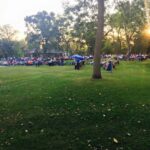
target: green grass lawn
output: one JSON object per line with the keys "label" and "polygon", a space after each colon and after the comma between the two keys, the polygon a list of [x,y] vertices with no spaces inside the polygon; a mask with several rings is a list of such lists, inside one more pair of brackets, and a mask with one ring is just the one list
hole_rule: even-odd
{"label": "green grass lawn", "polygon": [[150,61],[144,62],[123,62],[111,73],[102,70],[103,80],[91,80],[92,66],[85,66],[79,71],[73,69],[73,66],[53,67],[46,66],[37,68],[35,67],[1,67],[0,70],[0,150],[150,150]]}

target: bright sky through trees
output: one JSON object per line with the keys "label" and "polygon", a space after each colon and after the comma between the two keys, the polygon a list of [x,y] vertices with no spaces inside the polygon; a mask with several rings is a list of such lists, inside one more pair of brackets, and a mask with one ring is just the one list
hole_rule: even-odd
{"label": "bright sky through trees", "polygon": [[[3,25],[8,24],[12,26],[21,33],[23,34],[25,30],[25,24],[24,19],[26,16],[30,16],[35,14],[40,11],[47,10],[45,11],[50,12],[52,11],[56,13],[57,14],[61,14],[63,11],[63,2],[67,1],[70,3],[74,2],[74,0],[0,0],[0,26]],[[111,0],[109,1],[113,3],[114,0]],[[128,1],[132,2],[132,0],[130,0]],[[21,34],[20,36],[22,36]]]}
{"label": "bright sky through trees", "polygon": [[[63,2],[67,0],[0,0],[0,25],[9,24],[15,28],[16,29],[23,33],[25,30],[25,25],[24,18],[29,15],[35,14],[39,11],[46,10],[47,12],[51,12],[52,11],[58,14],[63,12],[63,8],[62,3]],[[69,0],[69,2],[72,1],[74,0]]]}

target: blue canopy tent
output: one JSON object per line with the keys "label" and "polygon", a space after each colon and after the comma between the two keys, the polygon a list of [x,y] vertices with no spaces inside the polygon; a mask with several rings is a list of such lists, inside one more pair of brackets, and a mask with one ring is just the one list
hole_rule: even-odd
{"label": "blue canopy tent", "polygon": [[76,54],[74,55],[72,55],[71,58],[80,60],[84,60],[84,57],[80,55]]}

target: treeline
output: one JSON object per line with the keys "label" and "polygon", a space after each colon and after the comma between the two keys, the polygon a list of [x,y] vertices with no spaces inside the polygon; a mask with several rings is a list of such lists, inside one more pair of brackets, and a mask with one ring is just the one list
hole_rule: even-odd
{"label": "treeline", "polygon": [[[18,42],[13,38],[16,32],[8,28],[7,32],[3,29],[7,26],[1,27],[0,32],[0,56],[6,56],[4,57],[15,55],[23,55],[23,49],[36,49],[37,54],[42,53],[48,53],[52,51],[63,51],[69,54],[77,53],[86,55],[93,54],[94,50],[97,25],[97,17],[98,11],[97,4],[97,0],[75,0],[75,4],[65,3],[64,6],[64,13],[61,15],[57,15],[53,12],[49,13],[45,11],[39,12],[37,14],[25,17],[25,21],[27,30],[26,35],[26,44],[23,42]],[[139,0],[135,0],[130,3],[129,0],[107,0],[105,3],[105,28],[104,33],[105,37],[103,41],[103,47],[101,51],[103,53],[121,53],[125,54],[138,53],[150,53],[150,42],[148,34],[143,32],[146,24],[144,8],[144,1]],[[5,37],[5,33],[10,33],[10,35]]]}
{"label": "treeline", "polygon": [[23,52],[26,46],[27,46],[24,40],[20,41],[16,40],[17,32],[17,31],[13,29],[10,25],[3,25],[5,26],[0,26],[0,58],[14,57],[23,56],[24,54],[24,52]]}

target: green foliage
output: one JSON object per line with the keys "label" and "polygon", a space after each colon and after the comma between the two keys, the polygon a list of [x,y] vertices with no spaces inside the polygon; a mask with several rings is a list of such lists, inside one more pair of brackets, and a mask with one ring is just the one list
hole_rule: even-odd
{"label": "green foliage", "polygon": [[[142,30],[145,23],[144,11],[144,5],[143,1],[139,0],[132,1],[131,5],[128,1],[123,1],[119,0],[121,1],[115,1],[114,6],[114,11],[112,11],[112,1],[105,1],[106,12],[105,13],[105,35],[104,46],[103,50],[108,48],[106,48],[108,45],[107,43],[111,42],[109,45],[109,51],[107,49],[106,54],[107,52],[118,53],[124,53],[125,48],[126,49],[126,53],[131,53],[131,52],[135,47],[134,43],[138,35],[140,35]],[[67,25],[72,29],[69,33],[70,37],[73,37],[69,39],[72,39],[77,38],[81,40],[84,39],[86,43],[88,49],[87,50],[89,54],[93,54],[93,52],[95,45],[95,41],[97,25],[96,26],[97,18],[97,1],[93,0],[87,1],[82,0],[78,0],[74,5],[69,4],[65,6],[65,14],[66,20],[70,21],[71,23]],[[145,52],[144,49],[144,45],[142,51]]]}
{"label": "green foliage", "polygon": [[10,56],[14,56],[15,54],[14,43],[12,41],[4,40],[0,40],[0,49],[1,53],[0,57],[5,57],[6,58]]}
{"label": "green foliage", "polygon": [[45,42],[43,46],[42,44],[44,52],[47,52],[53,50],[59,50],[60,48],[60,44],[59,46],[60,40],[60,32],[59,28],[61,23],[55,14],[53,13],[48,14],[46,11],[42,11],[44,12],[39,12],[35,15],[29,16],[26,17],[25,20],[27,28],[27,39],[29,46],[29,47],[33,47],[39,49],[41,44],[42,40],[45,40]]}
{"label": "green foliage", "polygon": [[23,56],[24,54],[24,52],[23,51],[26,45],[24,42],[25,41],[12,41],[4,40],[0,40],[0,58],[14,57]]}
{"label": "green foliage", "polygon": [[3,57],[8,58],[6,57],[22,56],[23,54],[23,49],[24,49],[26,44],[25,43],[24,41],[17,41],[16,38],[17,31],[13,29],[10,25],[3,25],[5,26],[1,26],[0,29],[0,58]]}
{"label": "green foliage", "polygon": [[103,50],[102,48],[103,51],[102,52],[106,54],[110,54],[113,53],[112,49],[113,51],[112,46],[112,42],[109,40],[105,40],[105,42],[103,44]]}
{"label": "green foliage", "polygon": [[[73,28],[72,29],[70,32],[72,39],[77,39],[78,37],[78,41],[75,45],[78,43],[78,47],[77,45],[76,49],[73,48],[76,52],[76,50],[87,51],[86,53],[91,54],[93,54],[94,49],[95,45],[96,29],[97,11],[97,2],[94,0],[85,1],[81,0],[79,0],[73,5],[67,5],[65,8],[65,15],[68,21],[69,20],[73,22],[74,23],[68,24],[69,28]],[[84,43],[81,42],[84,41]]]}
{"label": "green foliage", "polygon": [[[41,45],[44,52],[49,51],[54,49],[56,50],[60,49],[63,50],[69,54],[77,53],[79,52],[83,54],[93,54],[94,52],[96,35],[97,25],[97,19],[98,9],[97,0],[76,0],[74,4],[70,3],[64,3],[64,13],[62,16],[58,16],[53,13],[47,13],[46,11],[40,12],[34,15],[25,17],[25,20],[27,28],[27,38],[29,50],[33,48],[39,50]],[[103,50],[106,49],[106,54],[107,52],[116,53],[131,53],[132,51],[136,51],[135,48],[139,46],[137,46],[137,37],[140,37],[143,27],[146,21],[145,22],[144,4],[142,0],[137,0],[131,1],[131,5],[128,0],[124,0],[114,1],[107,0],[105,3],[105,27],[104,34],[105,38],[103,42],[104,42],[104,46]],[[142,51],[144,54],[145,50],[145,46],[141,45]],[[45,40],[44,44],[42,46],[41,43],[42,40]],[[141,44],[145,44],[142,41]],[[109,45],[109,50],[107,49]],[[139,51],[137,48],[137,53]]]}
{"label": "green foliage", "polygon": [[[129,1],[118,1],[116,4],[115,13],[111,14],[108,15],[107,22],[108,28],[112,28],[112,32],[108,35],[112,37],[112,42],[114,43],[118,43],[119,47],[114,47],[120,51],[124,48],[123,47],[127,49],[127,51],[126,53],[130,54],[132,51],[135,44],[138,44],[133,42],[135,42],[137,37],[141,34],[144,24],[145,26],[144,11],[144,2],[140,0],[133,0],[130,5]],[[112,44],[115,45],[117,44]]]}

